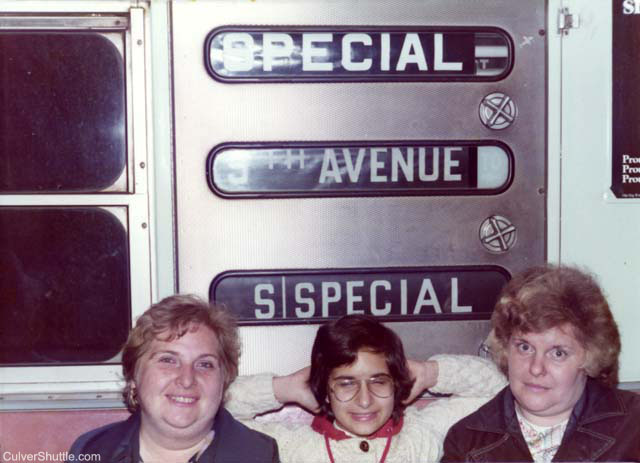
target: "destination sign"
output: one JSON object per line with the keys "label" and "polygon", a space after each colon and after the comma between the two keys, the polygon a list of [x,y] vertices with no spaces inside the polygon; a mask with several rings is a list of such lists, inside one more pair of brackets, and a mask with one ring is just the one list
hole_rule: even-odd
{"label": "destination sign", "polygon": [[207,163],[208,180],[211,189],[217,194],[224,197],[348,196],[427,195],[493,194],[506,190],[512,178],[513,155],[504,143],[496,141],[460,142],[417,141],[410,144],[385,142],[269,143],[229,143],[216,146],[209,155]]}
{"label": "destination sign", "polygon": [[211,30],[205,41],[205,64],[212,78],[225,82],[289,82],[370,81],[415,81],[498,80],[507,76],[513,66],[513,47],[511,39],[505,31],[495,28],[470,28],[426,27],[416,28],[376,27],[358,28],[341,26],[277,27],[225,26]]}
{"label": "destination sign", "polygon": [[291,270],[271,271],[231,271],[220,274],[211,283],[209,295],[211,300],[225,304],[234,314],[241,325],[252,325],[278,323],[287,324],[321,322],[350,314],[364,314],[392,321],[449,320],[489,319],[501,288],[511,279],[505,269],[493,266],[469,267],[396,268],[322,270],[296,271]]}

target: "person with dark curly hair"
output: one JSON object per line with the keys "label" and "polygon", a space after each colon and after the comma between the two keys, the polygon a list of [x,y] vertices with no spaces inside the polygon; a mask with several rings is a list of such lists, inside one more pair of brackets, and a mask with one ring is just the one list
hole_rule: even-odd
{"label": "person with dark curly hair", "polygon": [[606,299],[596,281],[590,274],[574,267],[549,265],[533,268],[514,278],[502,290],[492,316],[492,330],[488,339],[488,347],[495,361],[508,377],[509,385],[492,400],[473,414],[454,425],[445,439],[443,462],[475,461],[560,462],[590,461],[640,461],[640,395],[615,389],[618,379],[618,358],[621,346],[618,329]]}
{"label": "person with dark curly hair", "polygon": [[[437,356],[425,362],[407,361],[401,341],[393,331],[372,318],[359,315],[347,315],[336,321],[325,324],[319,328],[312,348],[311,366],[287,376],[260,375],[240,377],[231,385],[226,407],[244,423],[277,439],[282,463],[343,462],[404,463],[437,461],[441,455],[442,441],[449,426],[487,401],[506,384],[504,377],[491,362],[475,356]],[[296,403],[316,413],[311,424],[267,422],[254,419],[257,414],[280,408],[284,403]],[[453,397],[440,399],[422,408],[406,405],[426,389],[441,393],[452,393]]]}
{"label": "person with dark curly hair", "polygon": [[235,320],[222,308],[212,305],[194,296],[177,295],[166,298],[150,307],[138,320],[123,348],[122,360],[125,383],[123,394],[124,400],[131,414],[129,419],[93,430],[79,437],[70,450],[70,461],[79,461],[88,454],[100,455],[100,461],[107,462],[226,463],[236,462],[275,463],[279,461],[276,442],[270,437],[250,429],[235,420],[223,407],[224,392],[237,375],[240,347]]}

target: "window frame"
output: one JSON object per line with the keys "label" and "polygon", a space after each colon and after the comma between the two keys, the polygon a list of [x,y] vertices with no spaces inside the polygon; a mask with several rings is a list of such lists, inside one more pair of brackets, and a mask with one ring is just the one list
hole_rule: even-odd
{"label": "window frame", "polygon": [[[28,6],[21,2],[9,1],[0,6],[0,30],[59,31],[124,31],[123,53],[126,100],[126,174],[128,178],[126,192],[56,193],[0,194],[0,207],[63,206],[125,207],[127,214],[125,226],[128,236],[131,314],[131,323],[150,305],[155,286],[151,228],[154,220],[152,202],[153,166],[151,160],[151,105],[148,96],[151,76],[145,71],[150,60],[149,39],[149,18],[147,5],[136,1],[115,1],[65,2],[29,2]],[[122,384],[121,364],[117,363],[104,365],[26,366],[0,367],[0,409],[69,408],[106,407],[123,406],[120,395]]]}

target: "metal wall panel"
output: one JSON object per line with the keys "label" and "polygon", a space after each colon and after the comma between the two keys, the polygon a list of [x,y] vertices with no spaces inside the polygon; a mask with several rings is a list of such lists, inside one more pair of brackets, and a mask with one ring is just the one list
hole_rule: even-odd
{"label": "metal wall panel", "polygon": [[[174,1],[171,6],[175,116],[175,161],[179,290],[207,296],[212,280],[221,273],[232,270],[406,268],[472,266],[498,266],[511,274],[545,261],[546,121],[546,1],[529,0],[293,1]],[[513,44],[514,66],[507,78],[492,82],[472,82],[225,83],[212,79],[205,66],[205,40],[213,29],[224,26],[258,26],[392,27],[495,27],[507,32]],[[409,142],[413,140],[498,141],[507,145],[514,157],[513,181],[507,190],[495,195],[336,197],[260,199],[225,199],[214,194],[207,184],[206,169],[207,156],[215,146],[224,143],[363,141]],[[313,330],[305,326],[273,326],[241,328],[244,350],[241,372],[248,373],[268,369],[284,373],[307,362]],[[404,337],[410,355],[423,358],[432,353],[445,351],[475,353],[488,328],[487,320],[406,321],[391,323]],[[506,94],[517,106],[517,116],[511,126],[498,131],[482,125],[478,107],[485,96],[497,92]],[[517,230],[517,239],[509,252],[490,253],[478,239],[482,222],[492,215],[507,218]],[[291,353],[291,341],[300,348]],[[266,360],[265,343],[270,343]]]}

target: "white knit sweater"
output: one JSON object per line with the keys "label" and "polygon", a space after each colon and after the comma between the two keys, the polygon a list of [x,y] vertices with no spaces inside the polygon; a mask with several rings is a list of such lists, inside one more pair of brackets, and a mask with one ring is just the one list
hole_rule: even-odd
{"label": "white knit sweater", "polygon": [[[484,404],[506,385],[506,380],[491,362],[473,356],[439,355],[429,359],[438,361],[439,373],[437,384],[431,391],[441,393],[452,393],[453,397],[439,399],[421,409],[409,407],[405,410],[403,428],[392,440],[386,463],[419,463],[438,462],[442,454],[442,444],[449,427]],[[260,422],[254,418],[256,414],[278,409],[282,406],[274,397],[272,386],[272,374],[238,377],[229,389],[225,406],[234,416],[248,426],[271,436],[277,440],[282,463],[312,463],[329,461],[324,436],[313,430],[309,424],[296,423]],[[379,463],[388,438],[365,439],[354,435],[351,439],[330,440],[331,450],[336,463]],[[361,450],[360,443],[367,439],[369,446],[368,451]]]}

